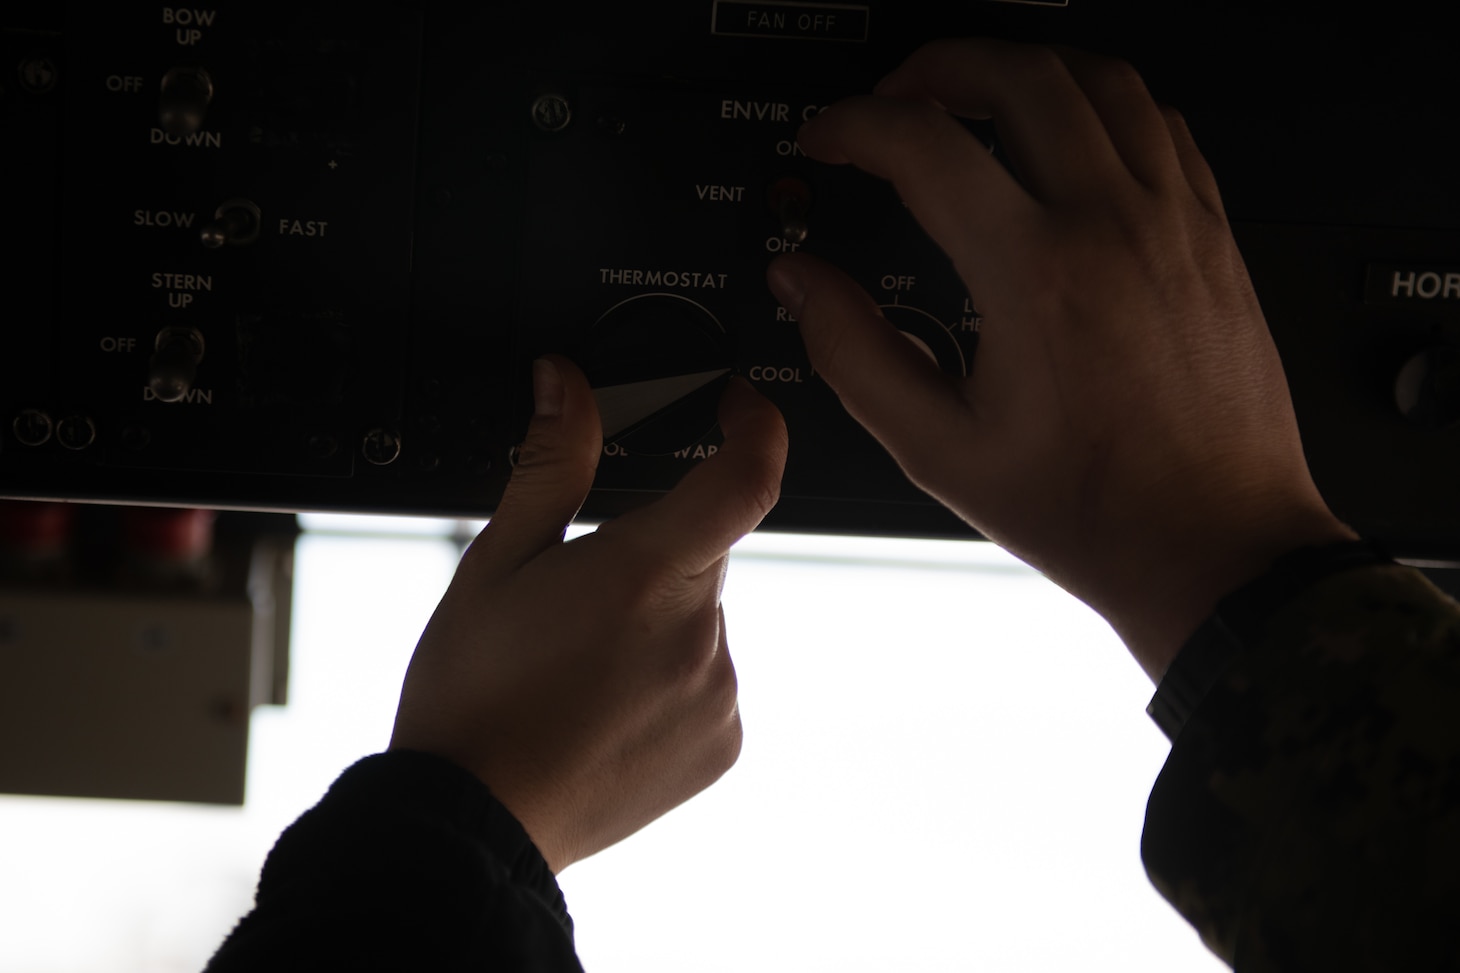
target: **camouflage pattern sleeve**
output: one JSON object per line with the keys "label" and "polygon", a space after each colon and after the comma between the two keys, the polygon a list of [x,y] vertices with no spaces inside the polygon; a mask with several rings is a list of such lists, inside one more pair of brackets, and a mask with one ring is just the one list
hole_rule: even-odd
{"label": "camouflage pattern sleeve", "polygon": [[1413,569],[1390,565],[1346,571],[1314,583],[1271,613],[1182,727],[1149,799],[1141,854],[1159,891],[1192,923],[1209,947],[1241,973],[1264,971],[1460,971],[1460,608]]}

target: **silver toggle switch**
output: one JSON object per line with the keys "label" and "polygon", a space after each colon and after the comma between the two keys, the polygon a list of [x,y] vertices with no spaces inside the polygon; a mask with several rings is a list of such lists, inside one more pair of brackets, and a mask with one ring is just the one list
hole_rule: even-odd
{"label": "silver toggle switch", "polygon": [[158,332],[149,366],[149,390],[156,400],[168,403],[182,401],[191,389],[196,376],[197,366],[204,357],[205,347],[203,336],[195,328],[179,327],[167,327]]}
{"label": "silver toggle switch", "polygon": [[162,79],[159,107],[159,125],[165,132],[176,137],[182,137],[196,133],[201,127],[214,93],[211,77],[204,68],[193,66],[178,66],[168,71]]}
{"label": "silver toggle switch", "polygon": [[258,239],[261,225],[261,213],[258,206],[248,199],[235,198],[225,202],[218,207],[212,220],[202,228],[200,238],[203,246],[210,249],[217,249],[226,245],[239,246],[253,243]]}

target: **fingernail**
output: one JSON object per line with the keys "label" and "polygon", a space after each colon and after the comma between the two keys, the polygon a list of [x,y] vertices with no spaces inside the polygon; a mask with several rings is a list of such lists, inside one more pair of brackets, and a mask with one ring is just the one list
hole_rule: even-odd
{"label": "fingernail", "polygon": [[794,317],[799,315],[805,302],[804,281],[783,259],[770,264],[767,274],[767,282],[772,292],[781,305]]}
{"label": "fingernail", "polygon": [[905,64],[889,72],[878,81],[872,90],[873,96],[884,97],[899,97],[917,88],[916,75],[909,73]]}
{"label": "fingernail", "polygon": [[564,387],[561,375],[555,364],[548,359],[540,358],[533,361],[533,390],[535,414],[546,418],[562,415],[564,398]]}

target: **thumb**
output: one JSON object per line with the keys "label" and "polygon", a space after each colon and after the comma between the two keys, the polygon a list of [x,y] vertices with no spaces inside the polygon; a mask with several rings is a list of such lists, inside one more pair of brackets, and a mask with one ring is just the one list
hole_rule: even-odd
{"label": "thumb", "polygon": [[927,469],[946,453],[950,436],[949,425],[966,407],[954,381],[942,373],[936,365],[881,314],[871,297],[843,271],[806,253],[783,255],[772,262],[767,273],[768,286],[797,322],[811,362],[840,399],[847,412],[877,438],[908,474]]}
{"label": "thumb", "polygon": [[579,368],[563,356],[548,355],[533,362],[533,386],[535,410],[502,500],[472,549],[490,564],[489,570],[505,574],[516,570],[548,548],[561,542],[567,528],[591,489],[602,444],[600,420],[589,383]]}

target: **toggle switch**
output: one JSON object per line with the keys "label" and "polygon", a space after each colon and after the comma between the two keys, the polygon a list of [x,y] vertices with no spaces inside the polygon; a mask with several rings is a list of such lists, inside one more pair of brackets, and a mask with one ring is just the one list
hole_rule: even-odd
{"label": "toggle switch", "polygon": [[258,206],[248,199],[236,198],[225,201],[215,210],[214,219],[203,227],[200,234],[203,247],[216,250],[226,245],[239,246],[253,243],[258,239],[261,225],[261,213]]}
{"label": "toggle switch", "polygon": [[807,216],[811,207],[811,191],[807,183],[798,177],[788,176],[776,180],[769,188],[767,197],[769,206],[779,222],[781,237],[793,244],[803,243],[808,235]]}
{"label": "toggle switch", "polygon": [[181,137],[196,133],[200,129],[214,93],[211,77],[204,68],[193,66],[179,66],[167,71],[162,80],[159,107],[159,123],[162,129],[173,136]]}
{"label": "toggle switch", "polygon": [[205,347],[203,336],[194,328],[168,327],[161,330],[156,337],[154,353],[150,361],[148,389],[156,400],[170,403],[182,400],[190,390],[196,377],[197,366],[204,357]]}

